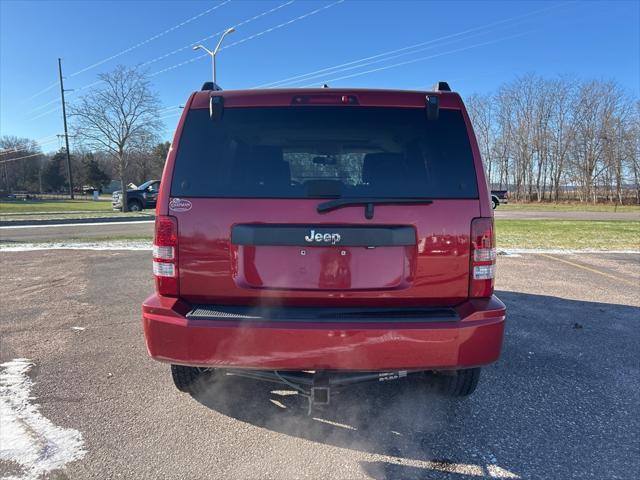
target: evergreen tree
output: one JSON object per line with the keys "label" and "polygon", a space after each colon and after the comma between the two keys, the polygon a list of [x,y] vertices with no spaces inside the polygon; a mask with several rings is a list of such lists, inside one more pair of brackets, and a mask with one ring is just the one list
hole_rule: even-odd
{"label": "evergreen tree", "polygon": [[93,154],[89,153],[85,158],[83,162],[84,176],[87,185],[91,186],[97,189],[100,189],[110,181],[110,177],[101,167]]}
{"label": "evergreen tree", "polygon": [[42,176],[43,186],[46,190],[56,192],[65,188],[67,184],[65,175],[64,174],[64,163],[66,160],[66,152],[62,149],[54,155],[47,163],[42,172]]}

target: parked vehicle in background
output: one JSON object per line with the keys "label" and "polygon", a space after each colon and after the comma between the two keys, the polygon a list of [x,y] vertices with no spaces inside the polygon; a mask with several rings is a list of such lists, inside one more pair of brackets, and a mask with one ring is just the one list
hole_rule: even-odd
{"label": "parked vehicle in background", "polygon": [[497,208],[500,204],[508,204],[508,190],[491,190],[491,203],[493,209]]}
{"label": "parked vehicle in background", "polygon": [[[127,190],[127,197],[128,211],[141,211],[145,209],[153,209],[156,207],[156,203],[160,187],[160,180],[149,180],[136,188]],[[122,210],[122,190],[117,190],[112,195],[112,206],[114,210]]]}
{"label": "parked vehicle in background", "polygon": [[195,394],[211,376],[229,373],[293,386],[314,404],[329,403],[331,390],[362,381],[387,381],[411,375],[433,379],[448,395],[467,396],[476,389],[481,367],[497,360],[501,350],[506,306],[493,294],[496,255],[493,214],[481,158],[462,98],[442,81],[432,92],[335,89],[298,89],[233,91],[207,90],[193,93],[186,104],[164,170],[156,218],[153,260],[156,292],[143,303],[143,323],[148,352],[154,359],[172,364],[173,379],[178,389]]}

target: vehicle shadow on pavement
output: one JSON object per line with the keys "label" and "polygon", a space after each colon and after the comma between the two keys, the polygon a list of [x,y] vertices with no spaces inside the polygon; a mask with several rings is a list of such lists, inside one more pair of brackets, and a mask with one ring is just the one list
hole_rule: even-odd
{"label": "vehicle shadow on pavement", "polygon": [[507,304],[509,315],[502,358],[498,363],[484,369],[477,392],[467,399],[452,399],[439,396],[430,382],[421,377],[411,377],[393,382],[362,384],[345,389],[333,397],[330,405],[307,416],[307,400],[286,387],[233,376],[219,378],[197,399],[202,405],[240,421],[305,440],[364,452],[360,465],[366,475],[378,479],[411,478],[582,478],[594,475],[598,478],[628,477],[638,465],[627,434],[638,429],[638,415],[630,417],[629,412],[637,411],[639,384],[635,350],[639,339],[640,309],[632,306],[576,301],[556,297],[499,291],[498,296]]}

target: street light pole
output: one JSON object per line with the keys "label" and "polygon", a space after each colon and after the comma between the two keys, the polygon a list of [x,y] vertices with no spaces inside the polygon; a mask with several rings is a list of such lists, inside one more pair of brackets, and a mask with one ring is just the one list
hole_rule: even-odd
{"label": "street light pole", "polygon": [[199,44],[193,47],[193,51],[202,49],[208,54],[209,54],[212,60],[212,79],[215,86],[216,82],[216,56],[225,37],[229,34],[235,32],[235,27],[230,27],[223,33],[214,50],[212,51],[208,49],[204,46]]}

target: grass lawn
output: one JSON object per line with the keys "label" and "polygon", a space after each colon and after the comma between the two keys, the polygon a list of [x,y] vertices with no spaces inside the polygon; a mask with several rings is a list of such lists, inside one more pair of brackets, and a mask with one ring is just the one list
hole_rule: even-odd
{"label": "grass lawn", "polygon": [[110,201],[76,200],[30,200],[26,201],[18,200],[13,201],[0,201],[0,215],[15,214],[50,213],[89,212],[108,212],[112,211],[112,206]]}
{"label": "grass lawn", "polygon": [[621,205],[617,206],[609,204],[569,203],[541,203],[533,202],[531,203],[515,203],[501,204],[498,208],[502,210],[543,211],[578,211],[601,212],[640,212],[640,205]]}
{"label": "grass lawn", "polygon": [[506,220],[496,219],[496,235],[498,248],[545,248],[580,249],[617,250],[640,250],[640,222],[634,221],[575,221],[553,220]]}

